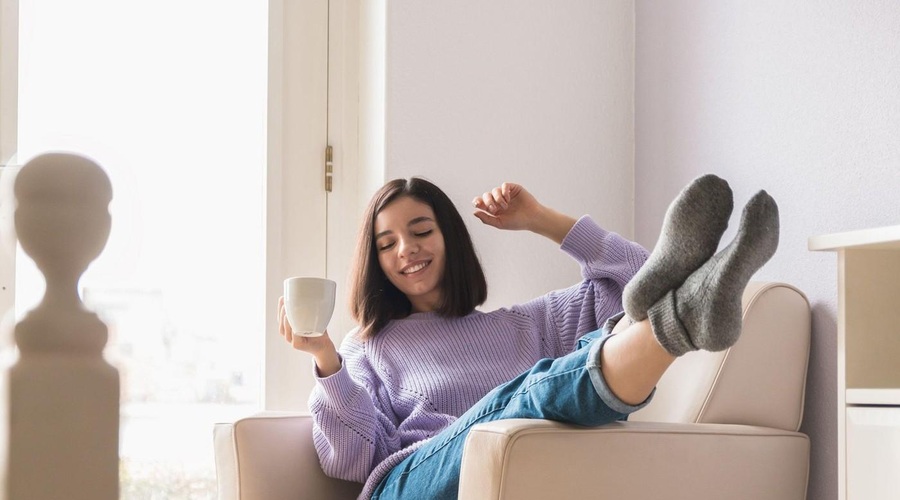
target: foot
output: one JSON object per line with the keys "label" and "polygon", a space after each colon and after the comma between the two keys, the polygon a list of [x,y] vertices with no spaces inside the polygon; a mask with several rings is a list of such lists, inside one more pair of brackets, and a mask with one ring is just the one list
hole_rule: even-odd
{"label": "foot", "polygon": [[732,193],[728,183],[715,175],[709,174],[696,179],[683,190],[668,208],[658,242],[647,261],[623,290],[623,304],[627,315],[636,321],[645,319],[649,308],[663,297],[669,291],[679,287],[686,279],[715,253],[730,218],[733,206]]}
{"label": "foot", "polygon": [[721,351],[733,345],[740,336],[742,308],[741,301],[744,289],[755,272],[771,258],[777,248],[779,236],[779,219],[777,203],[764,191],[759,191],[744,208],[738,233],[732,242],[687,278],[679,288],[670,291],[649,309],[648,313],[654,333],[661,345],[672,355],[678,356],[693,350]]}

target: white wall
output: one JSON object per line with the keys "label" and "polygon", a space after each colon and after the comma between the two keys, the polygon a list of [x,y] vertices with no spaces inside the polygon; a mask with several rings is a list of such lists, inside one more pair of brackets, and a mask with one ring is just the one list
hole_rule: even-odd
{"label": "white wall", "polygon": [[[813,338],[803,430],[812,440],[812,466],[808,499],[836,499],[836,255],[807,252],[808,236],[900,223],[900,3],[889,1],[822,0],[814,2],[691,0],[660,2],[636,0],[636,205],[636,240],[648,246],[654,245],[666,206],[682,186],[701,173],[714,172],[730,180],[735,191],[736,213],[756,189],[767,189],[780,204],[782,230],[779,251],[757,277],[791,282],[806,291],[813,309]],[[736,214],[724,241],[730,241],[738,219]]]}
{"label": "white wall", "polygon": [[[542,1],[438,2],[388,0],[386,62],[386,178],[424,175],[442,186],[465,214],[472,196],[505,180],[522,182],[548,203],[574,215],[590,213],[608,228],[631,236],[652,248],[666,207],[682,186],[701,173],[714,172],[728,179],[734,187],[737,213],[755,190],[765,188],[778,200],[783,217],[780,250],[756,278],[789,281],[805,290],[813,307],[813,342],[803,431],[812,437],[812,472],[809,499],[836,498],[836,402],[835,398],[836,256],[806,251],[808,236],[898,223],[900,207],[900,4],[888,1],[825,0],[814,2],[691,0],[652,2],[645,0],[546,2]],[[496,232],[468,219],[487,272],[491,291],[487,308],[518,302],[577,280],[577,268],[551,244],[533,235]]]}
{"label": "white wall", "polygon": [[631,237],[632,224],[633,132],[633,69],[634,13],[632,0],[603,1],[579,0],[560,5],[542,0],[461,1],[443,2],[389,0],[387,13],[386,82],[386,178],[425,176],[444,189],[467,219],[489,281],[489,297],[485,310],[521,302],[555,289],[568,286],[580,279],[579,267],[550,242],[532,234],[503,232],[484,226],[471,215],[471,199],[505,180],[522,183],[544,202],[574,216],[589,213],[603,226]]}

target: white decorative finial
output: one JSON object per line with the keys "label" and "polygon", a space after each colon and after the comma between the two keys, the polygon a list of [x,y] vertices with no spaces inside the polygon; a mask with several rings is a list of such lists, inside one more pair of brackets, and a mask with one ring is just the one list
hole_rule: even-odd
{"label": "white decorative finial", "polygon": [[96,163],[84,157],[66,153],[48,153],[36,157],[28,162],[17,175],[14,187],[17,204],[14,217],[17,236],[24,251],[33,259],[46,278],[46,290],[42,302],[16,326],[15,337],[22,355],[60,351],[101,354],[107,340],[107,328],[95,314],[85,309],[77,290],[78,281],[89,264],[100,254],[108,239],[111,223],[108,206],[112,198],[112,188],[108,177]]}

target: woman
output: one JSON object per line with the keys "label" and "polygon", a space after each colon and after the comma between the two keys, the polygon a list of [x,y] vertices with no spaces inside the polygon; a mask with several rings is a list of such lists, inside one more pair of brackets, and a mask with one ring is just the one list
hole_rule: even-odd
{"label": "woman", "polygon": [[729,246],[715,254],[731,213],[732,197],[728,183],[710,174],[695,180],[679,194],[668,210],[659,242],[650,257],[643,248],[601,228],[586,215],[578,220],[544,206],[520,185],[504,184],[474,200],[476,218],[499,229],[528,230],[552,239],[581,265],[584,281],[569,288],[555,291],[524,304],[487,313],[474,310],[486,299],[486,283],[465,225],[449,198],[433,184],[419,178],[389,181],[372,199],[361,228],[351,291],[351,310],[360,327],[337,349],[328,337],[294,339],[281,304],[280,331],[295,348],[314,355],[317,384],[309,403],[315,419],[314,440],[324,470],[330,476],[366,483],[360,498],[456,498],[463,442],[470,427],[478,423],[505,418],[544,418],[593,427],[621,419],[649,402],[656,383],[676,357],[696,349],[721,350],[733,344],[740,334],[740,296],[749,279],[774,253],[778,239],[778,207],[763,190],[745,206],[737,236]]}

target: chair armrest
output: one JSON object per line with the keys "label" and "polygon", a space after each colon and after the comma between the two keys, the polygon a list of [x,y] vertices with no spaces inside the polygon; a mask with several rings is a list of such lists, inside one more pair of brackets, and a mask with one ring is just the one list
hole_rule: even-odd
{"label": "chair armrest", "polygon": [[217,424],[214,428],[214,440],[219,500],[293,500],[302,499],[347,500],[355,499],[361,490],[361,484],[338,480],[326,476],[322,470],[314,447],[312,432],[313,422],[310,416],[297,414],[265,412],[240,419],[232,424]]}
{"label": "chair armrest", "polygon": [[475,425],[467,438],[463,456],[459,498],[470,500],[569,498],[627,499],[636,500],[718,498],[739,499],[802,500],[806,498],[809,458],[809,440],[805,434],[768,428],[739,425],[619,422],[591,429],[542,420],[510,419]]}

